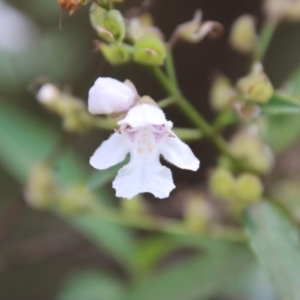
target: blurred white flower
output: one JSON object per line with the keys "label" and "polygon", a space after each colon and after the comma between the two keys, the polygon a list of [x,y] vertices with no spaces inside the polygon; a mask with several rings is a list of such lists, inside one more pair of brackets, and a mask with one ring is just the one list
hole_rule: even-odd
{"label": "blurred white flower", "polygon": [[17,53],[26,50],[36,39],[38,35],[38,30],[36,26],[31,22],[29,18],[9,4],[2,0],[0,0],[0,49],[3,49],[4,51],[15,52]]}
{"label": "blurred white flower", "polygon": [[99,77],[89,91],[88,102],[88,109],[91,114],[107,114],[124,112],[130,109],[133,105],[137,97],[137,93],[133,84],[129,81],[124,83],[112,78]]}
{"label": "blurred white flower", "polygon": [[103,142],[90,159],[90,164],[97,169],[106,169],[123,161],[128,153],[130,153],[130,162],[119,171],[117,176],[113,182],[113,187],[116,191],[116,196],[129,199],[140,193],[149,192],[158,198],[166,198],[175,187],[170,169],[164,166],[162,166],[159,159],[161,155],[169,162],[180,168],[194,171],[198,170],[200,164],[199,160],[195,157],[189,146],[182,142],[172,131],[172,122],[166,120],[164,113],[160,108],[149,104],[140,104],[130,109],[126,117],[117,123],[121,126],[116,133],[112,134],[109,139]]}
{"label": "blurred white flower", "polygon": [[45,104],[49,104],[59,98],[61,94],[60,90],[53,84],[49,83],[47,83],[43,85],[42,86],[39,90],[36,96],[37,100],[41,103]]}

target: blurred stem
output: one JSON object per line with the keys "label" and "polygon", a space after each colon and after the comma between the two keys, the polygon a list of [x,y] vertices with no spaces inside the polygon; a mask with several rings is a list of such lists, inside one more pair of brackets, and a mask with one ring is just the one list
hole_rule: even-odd
{"label": "blurred stem", "polygon": [[242,230],[233,228],[216,225],[212,226],[208,231],[204,232],[199,232],[191,231],[186,227],[184,222],[176,220],[165,218],[159,218],[151,216],[147,214],[131,214],[129,216],[120,211],[105,208],[94,202],[91,206],[91,211],[101,218],[103,220],[112,223],[130,227],[152,231],[153,230],[162,232],[170,234],[183,235],[199,235],[211,238],[224,240],[232,242],[246,242],[247,238]]}
{"label": "blurred stem", "polygon": [[197,129],[178,128],[173,128],[174,133],[182,140],[187,141],[199,140],[200,139],[203,137],[203,134]]}
{"label": "blurred stem", "polygon": [[165,108],[171,105],[176,103],[176,98],[172,96],[161,100],[157,103],[160,108]]}
{"label": "blurred stem", "polygon": [[270,101],[277,101],[275,100],[285,103],[293,104],[297,106],[300,106],[300,100],[287,95],[283,94],[279,92],[274,92],[274,93]]}
{"label": "blurred stem", "polygon": [[266,53],[270,44],[274,34],[277,27],[277,24],[266,21],[263,24],[261,29],[258,43],[257,48],[254,55],[254,62],[257,61],[263,61]]}
{"label": "blurred stem", "polygon": [[237,116],[230,110],[225,110],[221,112],[220,112],[214,121],[212,125],[216,133],[220,131],[225,127],[232,124],[236,123],[238,120]]}
{"label": "blurred stem", "polygon": [[177,79],[175,68],[173,61],[173,55],[171,50],[170,49],[167,53],[167,55],[165,63],[166,68],[166,72],[173,85],[178,86]]}
{"label": "blurred stem", "polygon": [[226,141],[219,135],[215,131],[206,121],[202,116],[190,103],[182,94],[178,87],[172,84],[168,77],[164,74],[160,68],[156,67],[152,67],[151,70],[157,79],[169,95],[174,97],[177,99],[176,103],[181,110],[196,127],[202,132],[203,136],[210,140],[214,144],[218,150],[231,159],[231,160],[236,167],[240,169],[250,171],[254,173],[259,173],[256,169],[240,160],[235,157],[231,152]]}
{"label": "blurred stem", "polygon": [[95,120],[93,122],[94,126],[98,128],[111,131],[112,130],[115,128],[116,128],[116,122],[113,121],[108,119],[100,118],[95,118]]}

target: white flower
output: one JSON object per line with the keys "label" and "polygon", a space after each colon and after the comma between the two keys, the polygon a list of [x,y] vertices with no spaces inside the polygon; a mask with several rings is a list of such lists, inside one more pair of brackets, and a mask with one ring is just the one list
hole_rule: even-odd
{"label": "white flower", "polygon": [[99,77],[91,88],[89,92],[88,103],[88,109],[91,114],[107,114],[124,112],[131,108],[133,105],[137,96],[137,93],[134,87],[131,83],[126,81],[123,83],[113,78],[109,78]]}
{"label": "white flower", "polygon": [[128,153],[130,153],[130,161],[127,165],[120,169],[117,176],[113,182],[113,187],[116,191],[116,196],[130,199],[140,193],[149,192],[158,198],[166,198],[175,187],[170,169],[164,166],[162,166],[159,159],[161,155],[169,162],[180,168],[194,171],[198,170],[200,162],[194,155],[189,147],[178,138],[171,130],[173,123],[166,120],[164,113],[160,108],[149,104],[140,104],[130,109],[126,117],[117,123],[121,126],[116,133],[112,134],[109,139],[103,142],[90,159],[90,164],[97,169],[106,169],[123,161]]}

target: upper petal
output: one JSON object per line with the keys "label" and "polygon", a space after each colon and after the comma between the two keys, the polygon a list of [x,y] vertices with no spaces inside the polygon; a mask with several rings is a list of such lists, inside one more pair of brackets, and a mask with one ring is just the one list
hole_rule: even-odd
{"label": "upper petal", "polygon": [[129,151],[129,143],[127,138],[123,134],[115,133],[109,137],[109,139],[103,142],[90,159],[90,164],[95,168],[100,170],[108,168],[117,164],[121,162],[125,159],[126,155]]}
{"label": "upper petal", "polygon": [[[166,124],[167,122],[167,121],[163,112],[161,109],[153,105],[149,104],[140,104],[131,108],[128,112],[125,118],[118,122],[119,125],[125,124],[129,124],[133,127],[138,127],[152,125],[159,125]],[[168,125],[170,123],[172,122],[168,122]]]}
{"label": "upper petal", "polygon": [[184,143],[173,133],[171,134],[174,136],[169,136],[165,135],[161,142],[160,148],[160,152],[167,161],[182,169],[186,169],[194,171],[199,170],[200,162],[195,156],[188,145]]}

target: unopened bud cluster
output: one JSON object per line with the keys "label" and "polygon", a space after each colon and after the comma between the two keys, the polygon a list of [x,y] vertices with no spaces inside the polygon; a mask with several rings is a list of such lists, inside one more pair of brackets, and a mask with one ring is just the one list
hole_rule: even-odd
{"label": "unopened bud cluster", "polygon": [[89,129],[97,126],[97,119],[89,114],[86,108],[85,104],[82,100],[75,97],[62,91],[56,86],[50,83],[45,83],[47,84],[42,85],[36,95],[37,100],[48,109],[62,117],[63,122],[63,126],[66,131],[73,132],[83,132]]}
{"label": "unopened bud cluster", "polygon": [[300,1],[298,0],[264,0],[263,3],[263,7],[266,17],[268,21],[274,23],[278,23],[284,20],[295,22],[296,22],[300,21]]}
{"label": "unopened bud cluster", "polygon": [[256,44],[257,40],[256,28],[255,19],[250,15],[242,15],[236,20],[232,26],[229,39],[229,42],[232,48],[241,53],[246,54],[251,54],[255,49]]}
{"label": "unopened bud cluster", "polygon": [[[159,29],[153,26],[151,18],[147,15],[143,15],[139,17],[135,17],[129,20],[125,20],[120,11],[113,8],[112,0],[108,5],[105,1],[96,2],[91,5],[90,14],[91,23],[98,35],[104,42],[100,42],[97,47],[108,62],[114,65],[124,64],[130,61],[134,61],[141,64],[148,65],[162,65],[166,57],[166,47]],[[130,43],[125,43],[126,39]]]}
{"label": "unopened bud cluster", "polygon": [[236,178],[229,170],[225,168],[219,167],[213,171],[210,177],[209,183],[212,194],[221,199],[226,201],[229,206],[231,211],[238,212],[242,210],[251,203],[261,200],[263,193],[263,186],[261,181],[259,177],[253,174],[249,173],[243,173]]}
{"label": "unopened bud cluster", "polygon": [[82,186],[73,186],[65,188],[58,183],[55,177],[55,175],[50,165],[45,162],[43,162],[36,165],[31,171],[25,188],[24,195],[27,204],[36,209],[44,210],[49,209],[58,209],[58,210],[68,214],[73,214],[81,212],[89,208],[95,200],[94,195],[89,192]]}
{"label": "unopened bud cluster", "polygon": [[188,229],[193,232],[202,232],[208,229],[210,225],[214,220],[214,216],[212,208],[209,203],[202,194],[194,192],[187,192],[184,198],[186,200],[186,204],[184,210],[184,216],[185,224]]}
{"label": "unopened bud cluster", "polygon": [[236,157],[244,162],[248,166],[254,169],[261,174],[265,174],[271,171],[274,163],[274,156],[270,148],[262,139],[258,132],[258,129],[254,125],[236,133],[229,142],[229,146],[232,153]]}
{"label": "unopened bud cluster", "polygon": [[210,102],[214,110],[219,111],[230,109],[236,112],[241,119],[248,121],[259,116],[261,111],[260,106],[264,105],[270,101],[274,92],[274,89],[268,77],[259,63],[258,63],[253,66],[251,73],[238,80],[235,87],[231,84],[228,78],[223,75],[216,77],[211,87],[210,94]]}

